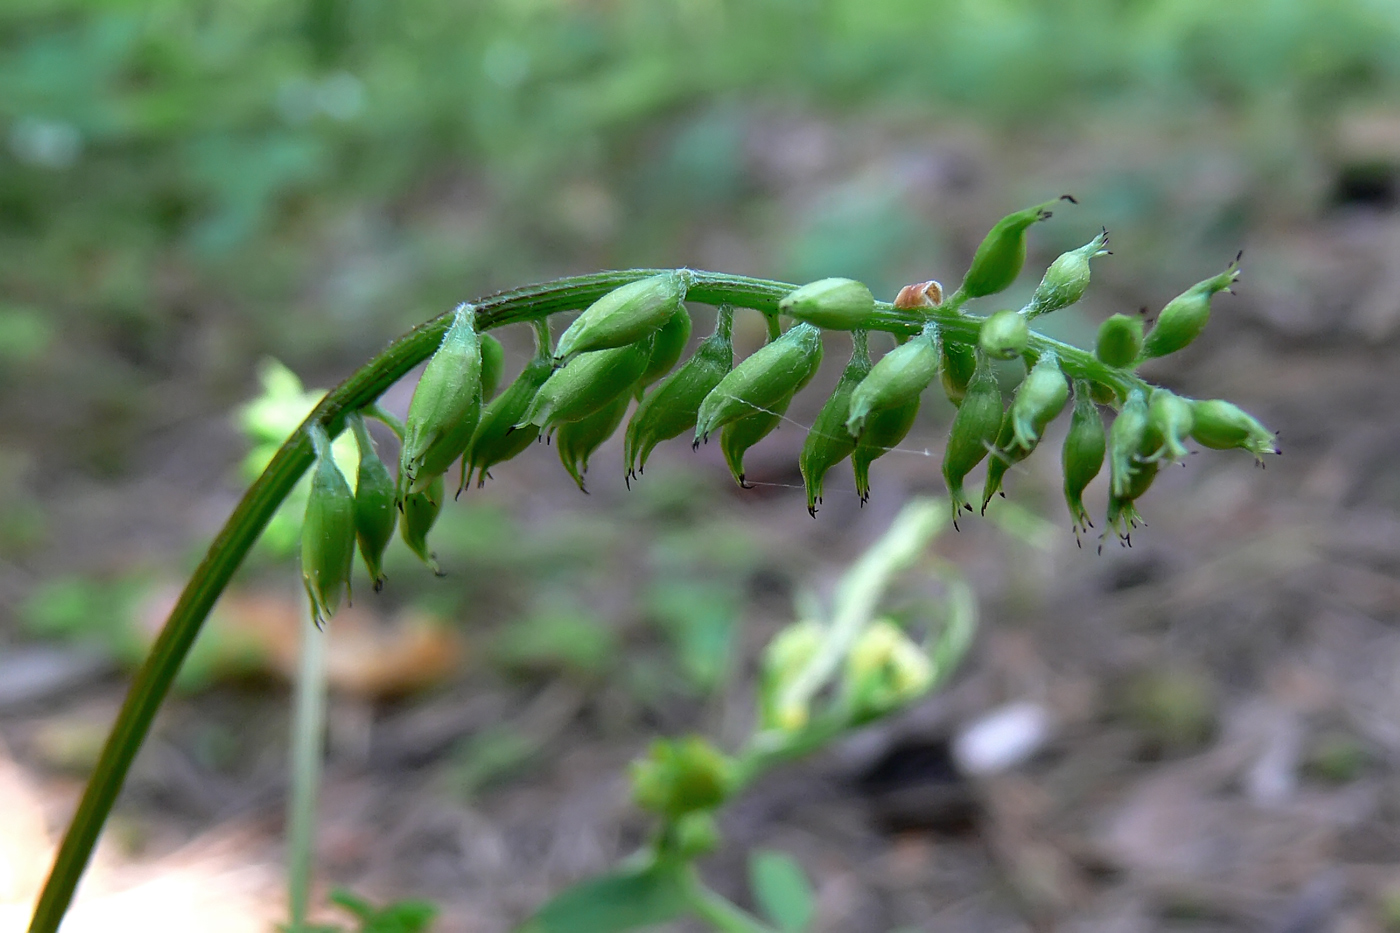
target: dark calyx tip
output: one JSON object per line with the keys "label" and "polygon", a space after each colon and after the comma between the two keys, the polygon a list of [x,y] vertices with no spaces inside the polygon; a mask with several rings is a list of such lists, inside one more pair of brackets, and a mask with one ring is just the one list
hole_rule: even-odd
{"label": "dark calyx tip", "polygon": [[1067,201],[1072,204],[1078,205],[1079,202],[1077,200],[1073,195],[1067,194],[1062,194],[1059,199],[1060,200]]}

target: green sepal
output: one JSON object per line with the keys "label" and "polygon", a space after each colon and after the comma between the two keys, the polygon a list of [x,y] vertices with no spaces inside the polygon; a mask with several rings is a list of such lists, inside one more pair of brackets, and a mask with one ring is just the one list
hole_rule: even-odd
{"label": "green sepal", "polygon": [[302,573],[314,620],[319,628],[338,610],[342,602],[350,599],[350,582],[356,538],[354,497],[344,476],[335,462],[328,437],[321,425],[312,425],[308,430],[317,454],[302,529]]}
{"label": "green sepal", "polygon": [[1146,396],[1141,389],[1134,389],[1115,418],[1108,434],[1108,452],[1111,494],[1121,498],[1137,498],[1128,495],[1142,464],[1142,455],[1148,424],[1148,409]]}
{"label": "green sepal", "polygon": [[1029,452],[1039,441],[1045,429],[1063,410],[1069,398],[1069,385],[1054,354],[1048,353],[1039,359],[1017,389],[1010,410],[1012,430],[1015,444]]}
{"label": "green sepal", "polygon": [[1207,324],[1210,316],[1210,301],[1213,295],[1230,287],[1240,276],[1240,255],[1222,273],[1197,283],[1169,302],[1158,315],[1154,326],[1142,346],[1141,355],[1144,360],[1164,356],[1182,349],[1196,339]]}
{"label": "green sepal", "polygon": [[584,477],[587,471],[589,459],[594,451],[615,433],[626,413],[632,398],[625,393],[612,402],[586,417],[577,421],[561,424],[555,432],[554,441],[561,462],[582,491],[587,493]]}
{"label": "green sepal", "polygon": [[792,400],[792,395],[779,400],[771,409],[741,417],[724,425],[720,432],[720,442],[721,450],[732,476],[741,488],[751,488],[746,479],[744,457],[747,451],[778,427]]}
{"label": "green sepal", "polygon": [[681,305],[677,305],[674,311],[654,333],[652,352],[646,368],[637,383],[636,390],[639,396],[642,390],[651,385],[671,371],[682,355],[689,341],[692,330],[692,322],[689,312]]}
{"label": "green sepal", "polygon": [[1025,316],[1014,310],[1002,310],[995,313],[982,322],[979,332],[979,348],[993,359],[1004,360],[1012,360],[1024,353],[1029,342],[1030,330]]}
{"label": "green sepal", "polygon": [[530,423],[522,427],[516,426],[526,414],[536,394],[554,370],[547,322],[543,319],[534,321],[536,341],[535,353],[511,385],[484,408],[467,453],[463,456],[463,469],[458,492],[470,484],[472,473],[476,472],[478,489],[483,485],[491,467],[519,455],[538,439],[539,427]]}
{"label": "green sepal", "polygon": [[1086,291],[1090,280],[1090,260],[1099,256],[1111,254],[1108,248],[1108,234],[1106,228],[1082,247],[1063,253],[1050,265],[1034,293],[1027,307],[1028,316],[1033,317],[1052,312],[1077,303]]}
{"label": "green sepal", "polygon": [[445,334],[439,347],[429,360],[410,401],[401,453],[397,495],[401,502],[407,493],[421,491],[432,479],[445,473],[469,445],[480,416],[482,384],[482,361],[481,344],[475,329],[473,308],[464,304],[456,309],[453,322]]}
{"label": "green sepal", "polygon": [[976,367],[976,356],[974,347],[941,339],[939,343],[939,378],[948,400],[956,407],[961,405]]}
{"label": "green sepal", "polygon": [[1213,449],[1246,449],[1261,461],[1264,455],[1279,453],[1275,437],[1258,420],[1231,403],[1221,400],[1192,401],[1192,412],[1193,418],[1191,436],[1204,446]]}
{"label": "green sepal", "polygon": [[516,426],[523,427],[533,424],[546,431],[560,423],[580,420],[612,403],[621,395],[630,392],[646,368],[651,356],[652,338],[619,347],[576,354],[567,364],[553,372],[537,392],[526,414]]}
{"label": "green sepal", "polygon": [[823,329],[852,331],[869,328],[875,305],[874,298],[869,288],[861,282],[844,278],[827,278],[802,286],[781,299],[778,304],[779,312]]}
{"label": "green sepal", "polygon": [[872,462],[898,446],[913,427],[920,408],[920,396],[915,396],[912,400],[898,406],[876,410],[869,414],[851,457],[857,493],[862,504],[870,499],[869,467]]}
{"label": "green sepal", "polygon": [[393,536],[398,516],[395,500],[395,483],[387,467],[378,455],[375,444],[367,429],[362,415],[357,412],[350,415],[349,422],[354,432],[359,452],[359,461],[354,499],[355,529],[360,552],[376,591],[381,590],[385,580],[382,566],[383,556]]}
{"label": "green sepal", "polygon": [[1083,492],[1102,469],[1106,448],[1106,435],[1101,416],[1095,403],[1091,386],[1086,380],[1074,380],[1074,405],[1069,429],[1062,447],[1062,466],[1065,499],[1076,535],[1093,526],[1083,502]]}
{"label": "green sepal", "polygon": [[666,272],[630,283],[613,290],[596,301],[577,318],[560,337],[556,350],[556,359],[565,360],[579,353],[626,347],[651,336],[679,309],[685,293],[685,282],[678,272]]}
{"label": "green sepal", "polygon": [[1155,388],[1148,399],[1148,425],[1144,443],[1143,459],[1152,462],[1163,460],[1178,463],[1183,462],[1189,453],[1183,442],[1190,434],[1193,426],[1194,416],[1191,402],[1178,396],[1166,389]]}
{"label": "green sepal", "polygon": [[955,523],[960,509],[972,509],[962,485],[966,475],[987,456],[999,433],[1004,414],[1002,394],[990,358],[979,351],[976,369],[967,389],[967,393],[952,422],[943,462],[943,474],[950,498]]}
{"label": "green sepal", "polygon": [[1024,263],[1026,251],[1026,230],[1034,223],[1048,219],[1052,216],[1050,209],[1060,200],[1075,200],[1067,195],[1010,214],[998,221],[986,235],[976,251],[959,291],[964,298],[976,298],[1000,292],[1010,286],[1018,276]]}
{"label": "green sepal", "polygon": [[856,387],[872,370],[865,331],[852,331],[853,351],[833,393],[821,409],[806,437],[799,459],[799,467],[806,488],[808,513],[816,517],[817,506],[822,500],[823,480],[829,470],[852,454],[856,446],[856,439],[848,430],[846,426],[852,395]]}
{"label": "green sepal", "polygon": [[625,435],[624,456],[629,481],[643,471],[650,454],[657,444],[694,428],[701,402],[733,367],[732,331],[733,309],[726,306],[720,309],[715,332],[703,341],[690,359],[643,398],[629,421]]}
{"label": "green sepal", "polygon": [[432,480],[425,489],[409,494],[402,502],[402,514],[400,525],[402,538],[413,553],[418,556],[433,573],[439,576],[444,575],[428,545],[427,538],[441,511],[445,495],[445,481],[440,474]]}
{"label": "green sepal", "polygon": [[495,337],[488,334],[480,334],[481,359],[481,398],[483,406],[493,398],[500,383],[504,370],[505,352],[503,346]]}
{"label": "green sepal", "polygon": [[1122,314],[1115,314],[1104,321],[1097,332],[1095,354],[1098,359],[1106,365],[1118,368],[1129,367],[1138,361],[1143,343],[1143,324],[1140,318]]}
{"label": "green sepal", "polygon": [[809,324],[798,323],[744,360],[722,379],[701,403],[697,415],[695,438],[698,443],[725,425],[748,415],[774,410],[780,401],[790,397],[810,380],[817,370],[822,356],[821,330]]}
{"label": "green sepal", "polygon": [[852,393],[846,425],[847,431],[859,438],[863,433],[873,413],[917,403],[922,392],[939,372],[939,351],[936,325],[930,323],[915,337],[891,350],[872,366],[870,372]]}

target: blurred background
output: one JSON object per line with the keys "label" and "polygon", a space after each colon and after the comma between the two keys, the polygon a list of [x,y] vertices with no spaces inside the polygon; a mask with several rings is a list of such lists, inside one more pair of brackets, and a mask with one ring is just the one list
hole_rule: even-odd
{"label": "blurred background", "polygon": [[[864,279],[881,298],[927,277],[955,286],[984,231],[1003,213],[1068,192],[1080,200],[1032,230],[1026,275],[1011,292],[974,310],[1019,307],[1052,257],[1108,227],[1113,243],[1083,304],[1044,321],[1054,335],[1086,346],[1103,317],[1161,304],[1246,250],[1238,296],[1219,295],[1206,336],[1145,374],[1189,396],[1231,398],[1278,430],[1284,454],[1261,473],[1243,452],[1207,452],[1155,482],[1133,548],[1075,540],[1059,496],[1058,436],[1009,477],[1015,510],[941,538],[938,550],[967,570],[983,602],[984,626],[970,662],[947,693],[759,786],[724,822],[730,849],[706,865],[716,885],[743,900],[742,850],[759,844],[793,851],[815,880],[822,930],[1382,931],[1400,929],[1400,375],[1400,12],[1394,0],[477,0],[12,1],[0,6],[0,930],[19,929],[136,660],[267,450],[318,396],[398,333],[460,301],[514,285],[603,268],[687,266],[801,282],[833,274]],[[951,408],[931,395],[908,441],[873,467],[874,499],[860,509],[847,466],[833,472],[816,522],[806,514],[795,453],[849,349],[832,337],[822,375],[748,461],[757,489],[734,488],[716,450],[665,444],[629,493],[616,439],[596,454],[584,497],[545,446],[530,451],[446,510],[433,542],[449,576],[438,581],[398,549],[384,595],[365,594],[334,624],[329,758],[318,859],[326,879],[377,898],[423,896],[442,904],[441,931],[506,931],[549,893],[630,851],[646,825],[627,800],[623,766],[658,732],[743,736],[756,649],[791,616],[794,593],[817,590],[880,532],[910,493],[942,491],[938,465]],[[75,917],[75,929],[265,930],[282,916],[280,850],[291,671],[301,604],[293,525],[275,526],[223,602],[127,784]],[[1013,764],[972,778],[955,767],[949,741],[1011,703],[1034,708],[1040,728]],[[529,352],[529,332],[507,329],[508,378]],[[760,321],[742,314],[735,344],[746,353],[762,342]],[[402,412],[412,380],[385,399]]]}

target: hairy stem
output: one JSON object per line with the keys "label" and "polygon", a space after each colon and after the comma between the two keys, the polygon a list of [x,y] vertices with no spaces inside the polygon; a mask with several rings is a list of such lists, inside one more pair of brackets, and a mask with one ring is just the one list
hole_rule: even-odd
{"label": "hairy stem", "polygon": [[[347,414],[368,405],[436,349],[454,316],[450,311],[402,335],[323,398],[304,424],[287,439],[259,478],[249,488],[198,566],[136,675],[63,840],[30,922],[29,933],[56,933],[132,763],[180,667],[212,607],[271,518],[314,459],[306,428],[320,424],[332,438],[343,429]],[[581,309],[617,287],[667,270],[642,269],[577,276],[500,293],[474,303],[480,330],[542,319],[553,313]],[[769,315],[776,314],[778,301],[796,287],[787,283],[686,269],[689,302],[750,308]],[[919,332],[923,314],[938,322],[944,336],[960,342],[975,343],[980,321],[953,307],[900,311],[880,302],[869,328],[904,336]],[[1130,389],[1145,385],[1132,374],[1105,366],[1087,352],[1033,333],[1030,350],[1055,352],[1068,375],[1103,382],[1125,397]]]}

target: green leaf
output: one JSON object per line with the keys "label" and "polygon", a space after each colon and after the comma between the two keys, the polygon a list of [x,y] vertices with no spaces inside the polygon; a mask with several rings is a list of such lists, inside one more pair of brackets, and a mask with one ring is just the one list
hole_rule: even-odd
{"label": "green leaf", "polygon": [[618,871],[587,880],[565,890],[541,907],[516,933],[615,933],[665,923],[678,917],[688,909],[688,901],[676,865],[669,863],[652,863],[642,867]]}
{"label": "green leaf", "polygon": [[358,933],[427,933],[439,909],[430,902],[419,900],[405,900],[392,902],[381,909],[376,907],[346,889],[336,888],[330,895],[331,901],[356,917],[360,923]]}
{"label": "green leaf", "polygon": [[754,850],[749,859],[750,887],[756,902],[764,914],[785,933],[796,933],[807,928],[813,917],[815,906],[812,888],[801,865],[788,854],[772,850]]}

